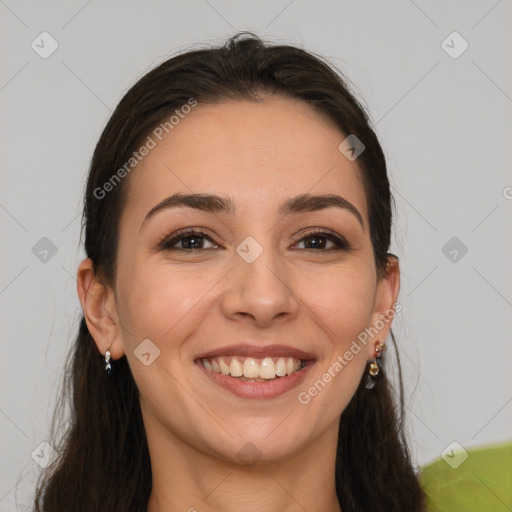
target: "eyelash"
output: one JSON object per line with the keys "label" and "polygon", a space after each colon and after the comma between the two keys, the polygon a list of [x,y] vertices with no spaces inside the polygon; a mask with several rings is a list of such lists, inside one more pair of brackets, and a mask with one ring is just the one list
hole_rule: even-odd
{"label": "eyelash", "polygon": [[[220,245],[208,235],[200,229],[192,228],[188,228],[185,230],[180,231],[170,238],[166,238],[155,245],[156,249],[161,250],[189,252],[191,253],[201,251],[209,250],[214,248],[197,248],[189,249],[172,247],[178,242],[187,238],[198,237],[205,238],[216,245]],[[352,250],[349,244],[344,238],[327,231],[313,229],[303,234],[300,239],[295,242],[298,243],[310,238],[324,238],[334,243],[338,247],[327,249],[317,249],[307,248],[301,250],[312,251],[327,252],[343,250],[344,251]]]}

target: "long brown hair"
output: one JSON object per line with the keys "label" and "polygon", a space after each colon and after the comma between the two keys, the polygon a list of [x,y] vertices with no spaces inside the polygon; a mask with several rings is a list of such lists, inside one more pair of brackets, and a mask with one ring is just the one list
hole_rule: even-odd
{"label": "long brown hair", "polygon": [[[244,32],[235,35],[219,47],[192,50],[167,60],[140,79],[122,99],[105,128],[95,149],[88,177],[82,222],[87,256],[93,260],[96,273],[110,286],[115,282],[119,221],[124,206],[127,177],[115,183],[106,194],[99,193],[115,172],[126,164],[151,131],[192,98],[199,103],[213,103],[228,99],[258,100],[262,95],[278,95],[300,99],[328,117],[345,135],[352,134],[364,143],[365,149],[358,159],[367,199],[371,239],[379,278],[385,275],[391,236],[392,202],[384,155],[365,110],[349,90],[343,75],[317,56],[293,46],[267,44],[253,34]],[[36,491],[35,508],[36,512],[146,512],[152,481],[149,452],[140,407],[138,390],[125,356],[114,362],[114,375],[105,375],[102,358],[82,316],[78,334],[69,362],[60,411],[68,403],[69,412],[57,449],[59,456],[41,477]],[[368,389],[366,371],[353,398],[341,416],[336,463],[336,490],[343,512],[423,511],[423,495],[414,470],[404,432],[404,405],[400,363],[397,357],[399,392],[394,393],[386,376],[386,363],[372,389]]]}

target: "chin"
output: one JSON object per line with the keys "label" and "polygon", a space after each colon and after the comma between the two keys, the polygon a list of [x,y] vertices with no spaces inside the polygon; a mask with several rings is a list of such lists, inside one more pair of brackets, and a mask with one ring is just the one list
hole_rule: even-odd
{"label": "chin", "polygon": [[223,457],[237,464],[252,466],[256,464],[279,462],[294,456],[307,444],[314,442],[314,436],[313,432],[294,431],[290,424],[286,425],[287,420],[272,418],[272,420],[263,420],[259,422],[252,419],[247,422],[237,425],[238,429],[233,427],[230,431],[233,437],[223,436],[225,439],[220,450],[218,441],[210,447]]}

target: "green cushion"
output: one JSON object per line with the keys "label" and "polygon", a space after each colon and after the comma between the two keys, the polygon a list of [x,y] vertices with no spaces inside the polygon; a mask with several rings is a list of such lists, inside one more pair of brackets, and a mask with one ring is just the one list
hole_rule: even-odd
{"label": "green cushion", "polygon": [[427,512],[512,512],[512,442],[496,446],[466,450],[468,455],[466,460],[460,452],[448,450],[445,454],[445,459],[439,458],[422,468],[420,475],[420,483],[427,496]]}

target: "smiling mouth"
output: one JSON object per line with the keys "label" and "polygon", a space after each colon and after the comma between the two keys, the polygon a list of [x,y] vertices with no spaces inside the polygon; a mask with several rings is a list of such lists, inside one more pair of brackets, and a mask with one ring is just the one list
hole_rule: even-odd
{"label": "smiling mouth", "polygon": [[206,370],[221,375],[228,376],[240,381],[257,382],[271,382],[299,372],[306,366],[307,361],[299,358],[283,356],[279,357],[268,357],[258,358],[238,356],[214,356],[216,357],[201,358],[200,362]]}

